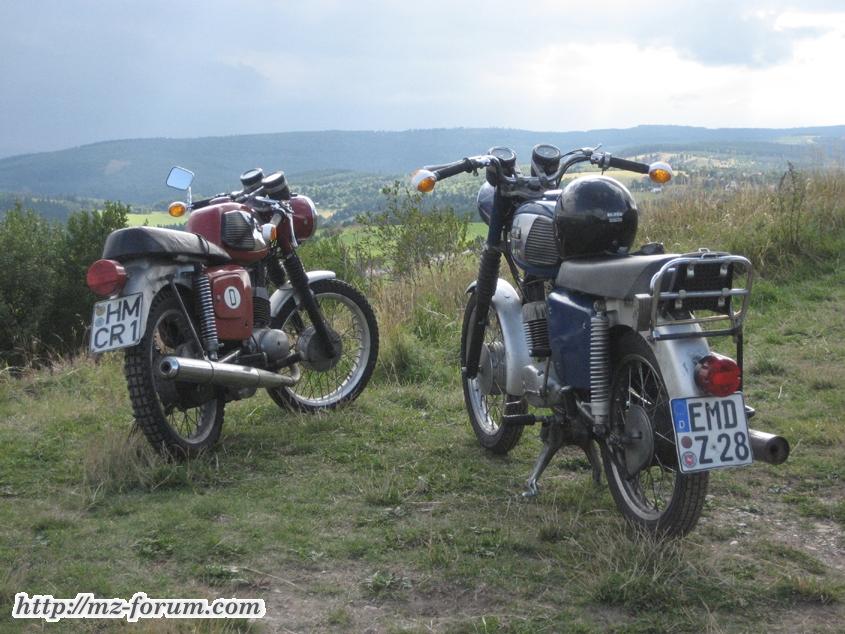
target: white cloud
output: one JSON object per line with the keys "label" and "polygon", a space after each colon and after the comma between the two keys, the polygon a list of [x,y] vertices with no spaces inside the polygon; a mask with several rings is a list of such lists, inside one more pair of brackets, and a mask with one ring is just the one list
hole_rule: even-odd
{"label": "white cloud", "polygon": [[0,40],[0,154],[68,145],[116,137],[189,136],[303,129],[387,129],[464,126],[487,126],[566,130],[662,123],[716,126],[793,126],[843,123],[840,61],[845,59],[845,11],[840,0],[701,0],[648,5],[612,0],[601,2],[542,0],[526,3],[475,0],[416,3],[326,0],[299,3],[265,0],[182,2],[175,0],[106,3],[84,0],[69,3],[46,0],[37,17],[26,3],[4,3],[0,11],[7,36]]}

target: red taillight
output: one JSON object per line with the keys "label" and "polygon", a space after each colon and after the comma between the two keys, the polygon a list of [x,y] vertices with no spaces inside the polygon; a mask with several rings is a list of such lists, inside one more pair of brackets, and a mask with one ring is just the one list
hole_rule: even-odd
{"label": "red taillight", "polygon": [[127,279],[127,275],[124,267],[115,261],[107,259],[100,259],[92,264],[87,271],[86,282],[91,291],[100,296],[107,297],[119,291],[124,285]]}
{"label": "red taillight", "polygon": [[741,372],[739,367],[733,359],[715,353],[711,353],[700,360],[697,365],[695,373],[695,381],[701,389],[714,396],[727,396],[739,390],[741,381]]}

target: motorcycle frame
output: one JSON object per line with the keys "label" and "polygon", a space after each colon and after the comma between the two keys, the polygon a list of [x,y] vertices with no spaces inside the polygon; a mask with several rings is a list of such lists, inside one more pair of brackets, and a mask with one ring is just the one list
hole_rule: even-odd
{"label": "motorcycle frame", "polygon": [[[140,332],[146,332],[148,316],[154,299],[162,289],[173,284],[179,289],[190,293],[193,288],[193,278],[198,261],[172,262],[162,262],[147,258],[136,258],[123,263],[127,273],[127,282],[117,296],[125,296],[141,293],[143,297],[141,315]],[[298,306],[302,303],[302,292],[294,288],[289,279],[270,296],[271,317],[277,317],[289,301],[295,301]],[[336,273],[329,270],[306,271],[309,287],[319,280],[336,279]]]}
{"label": "motorcycle frame", "polygon": [[[694,372],[697,361],[710,353],[708,334],[702,328],[699,321],[657,322],[642,319],[636,301],[586,296],[555,285],[545,298],[549,314],[550,339],[552,312],[550,297],[555,294],[562,299],[571,299],[575,296],[604,304],[611,332],[619,333],[620,328],[638,332],[654,352],[670,398],[682,398],[700,396],[704,394],[695,381]],[[486,243],[478,276],[466,289],[466,293],[476,293],[485,286],[480,278],[493,268],[490,262],[495,254],[497,272],[501,256],[505,259],[520,291],[500,277],[496,280],[490,303],[497,311],[505,345],[506,388],[509,395],[520,396],[527,394],[523,378],[523,367],[533,364],[525,335],[522,313],[523,299],[522,282],[510,252],[510,244],[507,237],[513,218],[513,205],[497,191],[490,217]],[[587,329],[581,323],[564,326],[563,338],[578,341],[576,355],[562,355],[559,347],[552,345],[551,358],[557,381],[565,387],[573,387],[586,395],[589,389],[590,345],[589,319],[597,313],[594,306],[586,319]],[[566,364],[581,369],[579,385],[571,385],[557,371]],[[731,321],[738,328],[733,332],[741,342],[741,323],[747,309],[748,293],[742,293],[743,305],[739,319]],[[474,378],[471,347],[467,356],[467,365],[463,370],[468,378]],[[665,275],[667,271],[661,270],[659,277]]]}

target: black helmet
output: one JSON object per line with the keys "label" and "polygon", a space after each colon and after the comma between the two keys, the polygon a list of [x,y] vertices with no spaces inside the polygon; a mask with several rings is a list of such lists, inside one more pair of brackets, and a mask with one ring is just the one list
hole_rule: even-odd
{"label": "black helmet", "polygon": [[562,258],[607,253],[621,254],[628,251],[635,239],[638,223],[638,211],[635,201],[626,187],[614,179],[603,176],[587,176],[575,180],[566,186],[557,201],[555,212],[555,229],[559,252]]}

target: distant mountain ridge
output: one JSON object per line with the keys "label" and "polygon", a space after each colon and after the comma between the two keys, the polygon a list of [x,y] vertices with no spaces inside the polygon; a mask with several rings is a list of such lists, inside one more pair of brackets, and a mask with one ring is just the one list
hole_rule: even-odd
{"label": "distant mountain ridge", "polygon": [[173,193],[163,182],[171,165],[183,165],[197,174],[193,189],[201,195],[237,188],[240,172],[259,165],[267,172],[282,168],[292,177],[318,172],[351,171],[389,176],[407,173],[423,164],[446,162],[482,152],[495,144],[513,147],[526,163],[533,145],[543,142],[555,144],[563,150],[602,143],[604,148],[621,156],[666,150],[681,151],[709,148],[755,156],[764,164],[779,166],[789,160],[802,164],[821,159],[840,163],[845,155],[845,125],[780,129],[760,128],[709,128],[682,126],[645,125],[632,128],[560,132],[543,132],[514,129],[470,128],[393,131],[339,131],[293,132],[185,139],[158,138],[108,141],[51,152],[15,156],[0,159],[0,192],[50,196],[72,196],[114,200],[143,205],[170,198]]}

